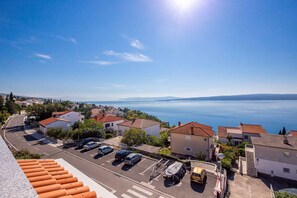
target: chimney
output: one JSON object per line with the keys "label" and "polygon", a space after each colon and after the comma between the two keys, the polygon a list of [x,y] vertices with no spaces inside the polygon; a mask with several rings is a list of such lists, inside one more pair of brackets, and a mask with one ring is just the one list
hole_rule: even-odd
{"label": "chimney", "polygon": [[181,122],[178,122],[178,126],[181,126]]}
{"label": "chimney", "polygon": [[287,136],[284,136],[284,140],[283,143],[288,145],[289,143],[288,138],[287,140]]}

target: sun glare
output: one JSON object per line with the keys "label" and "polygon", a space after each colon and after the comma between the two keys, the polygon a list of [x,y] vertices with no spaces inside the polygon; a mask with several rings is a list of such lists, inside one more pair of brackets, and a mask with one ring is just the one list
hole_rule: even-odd
{"label": "sun glare", "polygon": [[197,0],[172,0],[173,4],[173,6],[177,8],[178,9],[183,12],[186,11],[190,10],[194,5],[196,1],[199,1]]}

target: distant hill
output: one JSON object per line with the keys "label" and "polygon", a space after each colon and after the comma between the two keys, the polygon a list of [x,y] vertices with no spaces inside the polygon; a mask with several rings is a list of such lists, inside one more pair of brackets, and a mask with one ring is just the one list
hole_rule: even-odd
{"label": "distant hill", "polygon": [[248,94],[246,95],[234,95],[220,96],[202,97],[180,98],[178,99],[171,99],[174,100],[297,100],[297,94]]}

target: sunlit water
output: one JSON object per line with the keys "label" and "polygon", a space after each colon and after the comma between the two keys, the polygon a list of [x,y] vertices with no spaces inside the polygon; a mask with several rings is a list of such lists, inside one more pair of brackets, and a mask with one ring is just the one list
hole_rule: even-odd
{"label": "sunlit water", "polygon": [[292,101],[280,100],[267,101],[261,100],[263,101],[170,101],[128,102],[124,101],[116,102],[93,102],[91,103],[119,107],[127,107],[131,109],[140,110],[149,114],[156,116],[162,120],[167,121],[172,125],[176,125],[180,120],[182,123],[194,121],[212,126],[216,132],[218,126],[238,126],[240,122],[254,124],[261,124],[269,133],[277,133],[284,126],[286,127],[287,131],[291,129],[297,129],[297,101],[291,100]]}

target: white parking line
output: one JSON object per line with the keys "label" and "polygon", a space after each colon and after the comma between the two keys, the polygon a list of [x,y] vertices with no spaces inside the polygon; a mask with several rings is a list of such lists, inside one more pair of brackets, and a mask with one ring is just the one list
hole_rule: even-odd
{"label": "white parking line", "polygon": [[114,158],[110,158],[112,159],[105,161],[108,163],[112,163],[110,162],[114,161]]}
{"label": "white parking line", "polygon": [[138,164],[139,164],[146,160],[146,158],[143,158],[142,160],[137,163]]}
{"label": "white parking line", "polygon": [[129,192],[129,193],[134,195],[139,198],[147,198],[147,197],[140,194],[130,189],[128,189],[127,192]]}
{"label": "white parking line", "polygon": [[126,198],[132,198],[132,197],[124,193],[121,195],[121,197]]}
{"label": "white parking line", "polygon": [[140,173],[138,174],[145,175],[143,174],[147,171],[156,164],[160,162],[162,159],[161,159],[157,162],[156,162],[147,168],[147,169]]}
{"label": "white parking line", "polygon": [[32,148],[36,148],[34,149],[39,150],[38,148],[34,147]]}
{"label": "white parking line", "polygon": [[42,152],[46,155],[48,156],[50,155],[45,152]]}
{"label": "white parking line", "polygon": [[149,191],[146,190],[134,185],[133,187],[132,185],[133,188],[148,195],[151,196],[153,193]]}
{"label": "white parking line", "polygon": [[89,155],[93,157],[97,155],[97,153],[96,153]]}

